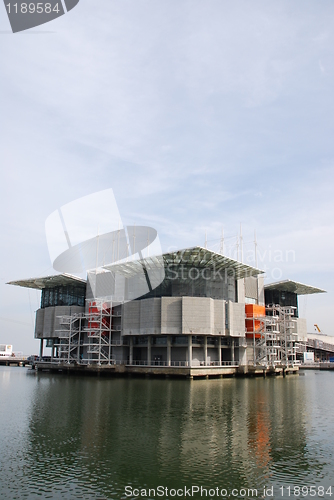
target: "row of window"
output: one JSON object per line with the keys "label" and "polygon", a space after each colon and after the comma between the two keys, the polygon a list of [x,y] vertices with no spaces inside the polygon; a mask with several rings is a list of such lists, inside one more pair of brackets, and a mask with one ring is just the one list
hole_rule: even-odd
{"label": "row of window", "polygon": [[42,290],[41,299],[41,308],[45,308],[55,306],[77,306],[84,307],[85,303],[85,294],[86,290],[85,286],[56,286],[58,287],[46,288]]}

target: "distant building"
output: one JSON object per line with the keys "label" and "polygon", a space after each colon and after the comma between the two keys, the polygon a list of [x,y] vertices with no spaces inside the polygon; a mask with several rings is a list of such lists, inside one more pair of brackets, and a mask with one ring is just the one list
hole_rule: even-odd
{"label": "distant building", "polygon": [[41,306],[36,313],[35,338],[41,339],[41,356],[44,344],[52,349],[51,362],[90,366],[120,366],[125,369],[151,367],[166,372],[173,368],[191,368],[204,373],[239,367],[286,367],[295,365],[298,343],[306,338],[306,321],[298,315],[298,295],[324,292],[323,290],[288,280],[264,286],[263,271],[201,247],[194,247],[153,257],[107,266],[88,273],[87,280],[66,274],[11,282],[10,284],[41,290]]}
{"label": "distant building", "polygon": [[13,354],[12,345],[2,344],[0,344],[0,358],[7,358],[12,357]]}

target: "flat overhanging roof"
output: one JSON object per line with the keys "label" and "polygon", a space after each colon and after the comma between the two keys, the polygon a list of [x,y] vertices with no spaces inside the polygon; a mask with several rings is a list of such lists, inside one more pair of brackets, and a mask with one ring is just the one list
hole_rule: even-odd
{"label": "flat overhanging roof", "polygon": [[321,293],[326,293],[326,291],[322,289],[311,286],[294,281],[290,280],[283,280],[285,281],[274,282],[276,283],[266,284],[264,287],[265,290],[274,290],[290,292],[296,293],[298,295],[303,295]]}
{"label": "flat overhanging roof", "polygon": [[66,286],[70,285],[74,286],[79,284],[86,285],[86,280],[69,274],[64,273],[64,274],[53,275],[45,277],[40,277],[7,282],[7,284],[19,286],[29,288],[37,289],[41,290],[45,288],[49,288],[59,286]]}
{"label": "flat overhanging roof", "polygon": [[170,267],[174,270],[183,266],[190,266],[194,268],[204,268],[211,269],[215,271],[226,271],[227,275],[232,276],[238,279],[265,273],[264,271],[234,260],[205,248],[198,246],[172,252],[166,253],[159,256],[146,257],[140,260],[134,260],[118,264],[104,266],[104,269],[117,272],[126,276],[130,277],[142,271],[144,265],[147,271]]}

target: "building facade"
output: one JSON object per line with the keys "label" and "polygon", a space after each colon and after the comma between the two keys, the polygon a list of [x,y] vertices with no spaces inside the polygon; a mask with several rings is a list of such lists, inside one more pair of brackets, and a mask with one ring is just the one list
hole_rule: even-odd
{"label": "building facade", "polygon": [[127,261],[88,272],[87,280],[66,274],[13,282],[10,284],[41,289],[41,306],[36,313],[35,337],[41,340],[41,357],[44,345],[51,348],[51,363],[63,363],[87,366],[95,365],[99,366],[150,367],[167,370],[174,367],[182,367],[202,369],[232,367],[262,367],[293,366],[296,360],[297,343],[306,336],[306,322],[298,316],[298,295],[304,293],[319,293],[323,290],[289,281],[264,286],[263,271],[200,247],[195,247],[144,259]]}

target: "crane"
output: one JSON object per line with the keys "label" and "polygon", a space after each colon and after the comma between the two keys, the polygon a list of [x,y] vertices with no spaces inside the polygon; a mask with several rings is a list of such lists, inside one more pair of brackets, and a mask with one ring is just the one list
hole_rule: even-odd
{"label": "crane", "polygon": [[314,326],[318,332],[320,334],[324,334],[324,333],[319,327],[317,324],[314,324]]}

